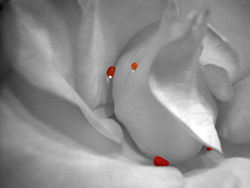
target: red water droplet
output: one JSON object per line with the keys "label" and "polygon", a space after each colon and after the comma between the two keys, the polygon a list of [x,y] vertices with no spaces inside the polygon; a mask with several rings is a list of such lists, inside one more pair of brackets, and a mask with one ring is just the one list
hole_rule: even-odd
{"label": "red water droplet", "polygon": [[209,151],[213,150],[209,147],[207,147],[207,150]]}
{"label": "red water droplet", "polygon": [[169,164],[169,162],[163,158],[159,156],[156,156],[154,159],[154,165],[157,166],[168,166]]}
{"label": "red water droplet", "polygon": [[123,126],[123,123],[120,124]]}
{"label": "red water droplet", "polygon": [[107,73],[107,75],[110,79],[111,78],[113,77],[115,73],[115,69],[117,69],[113,66],[112,66],[108,68]]}
{"label": "red water droplet", "polygon": [[134,70],[136,70],[138,66],[138,63],[135,62],[131,64],[131,68]]}

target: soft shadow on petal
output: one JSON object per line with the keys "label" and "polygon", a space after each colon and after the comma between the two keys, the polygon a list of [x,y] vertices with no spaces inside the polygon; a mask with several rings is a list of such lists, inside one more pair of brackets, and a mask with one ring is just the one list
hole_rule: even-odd
{"label": "soft shadow on petal", "polygon": [[250,102],[249,98],[250,94],[250,76],[237,83],[234,87],[234,95],[232,100],[227,102],[221,102],[219,105],[219,115],[217,123],[217,128],[220,135],[222,137],[229,142],[234,143],[249,143],[250,141],[250,115],[249,117],[250,109]]}
{"label": "soft shadow on petal", "polygon": [[[33,187],[51,187],[55,188],[70,187],[78,188],[83,187],[102,187],[106,188],[127,187],[163,187],[167,186],[172,187],[183,187],[184,180],[181,173],[176,169],[171,167],[167,168],[157,168],[152,165],[152,161],[145,158],[127,144],[128,136],[121,146],[100,135],[93,128],[84,117],[81,112],[76,106],[57,96],[39,88],[32,86],[23,76],[12,72],[6,76],[1,84],[0,101],[0,111],[1,115],[0,124],[0,146],[2,155],[0,159],[0,163],[1,169],[0,173],[1,181],[0,183],[1,187],[13,187],[13,186],[26,188]],[[122,149],[122,156],[120,155]]]}
{"label": "soft shadow on petal", "polygon": [[[5,60],[16,71],[24,77],[29,82],[34,86],[59,96],[79,107],[84,115],[97,131],[116,142],[121,143],[123,136],[122,130],[115,121],[106,117],[97,116],[89,106],[75,90],[75,79],[76,79],[74,71],[75,67],[75,57],[74,46],[77,39],[73,36],[78,34],[79,30],[75,30],[77,26],[71,26],[75,29],[69,30],[70,27],[66,21],[67,14],[63,15],[58,10],[67,12],[67,11],[55,6],[52,2],[46,1],[34,3],[29,3],[24,1],[20,1],[9,5],[4,15],[3,24],[4,29],[2,35],[5,46],[4,50]],[[75,14],[69,15],[70,19],[74,18],[79,21],[79,16],[81,12],[79,5],[72,1],[64,1],[64,6],[60,5],[64,8],[71,8],[75,10]]]}
{"label": "soft shadow on petal", "polygon": [[227,71],[223,68],[213,64],[208,64],[203,67],[205,79],[208,86],[213,95],[219,100],[222,101],[228,101],[232,99],[234,94],[232,85],[230,82],[230,80]]}
{"label": "soft shadow on petal", "polygon": [[186,186],[184,186],[188,188],[195,187],[200,187],[211,188],[216,187],[229,188],[233,188],[237,187],[244,188],[249,186],[249,181],[250,177],[249,173],[250,161],[249,159],[241,158],[229,158],[231,159],[227,159],[214,168],[210,169],[205,169],[193,171],[185,175],[187,181],[186,182]]}

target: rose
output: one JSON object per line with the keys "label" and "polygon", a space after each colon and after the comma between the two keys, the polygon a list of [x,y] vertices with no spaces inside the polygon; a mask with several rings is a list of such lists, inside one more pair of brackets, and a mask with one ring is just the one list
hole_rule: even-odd
{"label": "rose", "polygon": [[[61,98],[69,95],[69,90],[58,91],[61,87],[54,88],[53,79],[46,70],[51,70],[49,66],[39,70],[40,66],[48,66],[51,62],[50,55],[59,55],[52,56],[52,60],[59,60],[69,63],[66,53],[70,54],[67,47],[59,44],[69,41],[65,37],[67,32],[63,26],[72,24],[70,17],[66,17],[64,22],[59,12],[68,8],[77,13],[76,9],[81,12],[76,2],[66,2],[60,7],[56,7],[47,1],[32,3],[27,8],[27,3],[20,2],[13,2],[12,8],[19,8],[6,17],[13,22],[5,22],[8,32],[13,31],[12,36],[22,41],[23,37],[19,37],[20,31],[27,38],[19,43],[11,38],[6,38],[8,42],[12,42],[14,48],[12,52],[16,56],[20,49],[31,51],[36,58],[31,67],[24,65],[26,58],[15,59],[12,66],[17,72],[8,73],[2,82],[1,99],[1,153],[5,153],[1,159],[1,174],[5,173],[4,187],[16,185],[23,187],[35,186],[46,187],[76,187],[82,185],[89,187],[97,186],[117,187],[116,182],[125,187],[135,186],[140,187],[151,185],[159,187],[183,185],[183,178],[178,170],[174,168],[162,169],[152,167],[146,167],[144,163],[152,165],[152,161],[140,154],[124,129],[126,141],[123,145],[122,154],[117,153],[122,147],[111,142],[94,131],[76,106]],[[194,183],[202,185],[212,174],[221,174],[208,181],[218,185],[222,185],[218,178],[232,178],[230,183],[233,187],[238,179],[244,184],[247,179],[248,160],[239,159],[220,160],[221,156],[214,152],[202,153],[194,159],[179,167],[184,173],[185,169],[204,167],[203,160],[205,160],[205,166],[212,169],[200,174],[200,181],[193,182],[197,175],[190,175],[187,179],[187,185],[192,187]],[[58,66],[55,72],[59,71],[71,84],[70,69],[64,69]],[[33,18],[29,15],[37,15],[39,8],[42,14],[45,8],[49,12],[45,13],[56,16],[44,20],[44,14]],[[89,76],[93,76],[92,71],[97,69],[83,68],[89,72]],[[109,177],[116,179],[117,181],[106,182]],[[48,44],[48,38],[52,43],[53,51]],[[213,164],[221,162],[219,166],[212,168]],[[14,63],[18,61],[20,66],[16,68]],[[17,30],[13,29],[14,25],[23,30]],[[112,159],[111,154],[115,154],[119,156]],[[56,35],[58,27],[62,33]],[[235,172],[241,172],[241,176],[236,176]],[[51,28],[51,22],[58,24]],[[247,154],[237,154],[247,158]],[[233,168],[227,164],[238,165]],[[55,40],[58,37],[64,41]],[[92,140],[99,140],[93,144]],[[72,16],[77,20],[78,16]],[[40,73],[42,76],[36,79]],[[36,53],[42,56],[37,57]],[[54,71],[51,75],[55,76]],[[232,149],[233,145],[228,146]],[[36,31],[41,33],[37,35]],[[50,92],[59,92],[53,94]],[[72,102],[69,96],[68,100]]]}
{"label": "rose", "polygon": [[[206,26],[208,15],[207,11],[197,15],[179,16],[177,4],[173,1],[169,1],[166,9],[161,19],[159,26],[155,24],[146,28],[135,36],[128,45],[124,51],[117,64],[117,73],[114,77],[113,86],[113,94],[116,117],[125,124],[128,130],[138,146],[142,151],[152,158],[158,155],[168,159],[171,164],[181,162],[191,158],[199,151],[203,144],[214,148],[221,151],[219,138],[214,127],[214,121],[217,115],[217,108],[211,91],[218,100],[226,101],[231,99],[233,94],[232,88],[230,82],[233,83],[236,78],[238,69],[237,65],[238,61],[236,53],[218,33],[210,26]],[[130,69],[131,61],[138,61],[140,67],[135,71]],[[152,35],[147,34],[153,31]],[[199,61],[204,66],[200,66]],[[203,42],[203,51],[201,48]]]}

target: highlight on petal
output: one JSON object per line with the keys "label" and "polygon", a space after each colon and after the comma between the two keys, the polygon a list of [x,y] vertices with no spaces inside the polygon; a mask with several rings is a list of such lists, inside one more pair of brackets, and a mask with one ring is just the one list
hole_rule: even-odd
{"label": "highlight on petal", "polygon": [[[130,134],[141,151],[151,157],[160,156],[168,160],[170,164],[179,163],[191,158],[198,153],[203,144],[208,146],[221,152],[220,142],[214,126],[217,115],[217,110],[216,103],[206,84],[202,70],[199,64],[199,58],[203,37],[206,31],[207,12],[198,15],[192,14],[187,18],[178,16],[178,9],[175,8],[176,11],[169,11],[171,7],[177,7],[172,1],[168,6],[156,33],[154,29],[153,35],[149,37],[146,41],[136,44],[131,41],[129,45],[132,50],[125,50],[118,62],[116,76],[113,81],[113,96],[115,108],[115,114],[119,121],[123,122]],[[138,62],[139,66],[132,74],[130,66],[132,62]],[[139,35],[132,39],[141,38],[145,35]]]}
{"label": "highlight on petal", "polygon": [[199,15],[196,19],[201,20],[201,25],[194,31],[190,31],[182,38],[166,46],[166,48],[160,51],[153,63],[150,78],[149,80],[151,89],[153,93],[159,101],[162,104],[185,124],[187,128],[191,130],[195,135],[196,138],[206,145],[207,144],[213,147],[219,151],[221,151],[219,138],[215,129],[215,121],[217,114],[215,102],[207,87],[198,63],[198,57],[201,45],[202,35],[204,33],[205,21],[202,17],[205,15]]}
{"label": "highlight on petal", "polygon": [[219,105],[219,114],[217,124],[219,135],[227,141],[233,143],[246,143],[250,142],[250,115],[249,117],[250,109],[250,98],[249,100],[250,93],[250,76],[249,76],[238,83],[234,86],[234,95],[232,100],[227,102],[221,103]]}

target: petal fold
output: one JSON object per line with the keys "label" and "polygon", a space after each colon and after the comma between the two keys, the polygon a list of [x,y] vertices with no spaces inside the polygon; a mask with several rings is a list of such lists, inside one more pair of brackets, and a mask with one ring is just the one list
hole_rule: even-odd
{"label": "petal fold", "polygon": [[[116,142],[121,143],[123,138],[123,132],[119,125],[114,120],[107,117],[103,117],[96,114],[92,110],[75,89],[74,75],[73,52],[68,48],[71,44],[70,35],[67,30],[64,20],[57,14],[53,14],[56,9],[52,3],[45,1],[47,3],[41,3],[41,9],[37,10],[37,17],[33,16],[37,7],[32,7],[33,5],[26,7],[26,4],[22,2],[10,6],[9,12],[6,13],[3,23],[6,29],[4,31],[5,50],[6,60],[9,63],[13,70],[25,77],[33,86],[54,94],[72,103],[80,108],[83,114],[96,130],[101,134]],[[55,15],[51,18],[52,22],[45,20],[41,10],[46,11],[48,15]],[[50,25],[57,21],[57,25],[52,26]],[[73,3],[68,4],[72,6],[78,6]]]}
{"label": "petal fold", "polygon": [[223,68],[227,71],[230,81],[230,83],[234,84],[237,80],[238,73],[239,71],[239,63],[238,54],[231,46],[226,38],[221,34],[210,24],[208,24],[208,31],[203,41],[203,49],[200,58],[200,62],[202,65],[213,64],[217,66],[219,66]]}
{"label": "petal fold", "polygon": [[203,68],[206,82],[209,88],[212,93],[218,100],[223,101],[228,101],[232,99],[233,97],[233,88],[230,82],[227,71],[224,68],[216,66],[217,65],[212,64],[208,64],[203,67]]}
{"label": "petal fold", "polygon": [[198,63],[198,59],[202,40],[205,33],[207,12],[204,13],[193,17],[190,21],[189,29],[186,32],[184,36],[169,44],[161,50],[155,59],[151,69],[149,81],[151,90],[160,103],[162,104],[177,117],[183,122],[185,128],[188,128],[193,135],[205,145],[211,146],[222,153],[219,139],[215,127],[215,121],[217,114],[216,104],[207,87]]}

